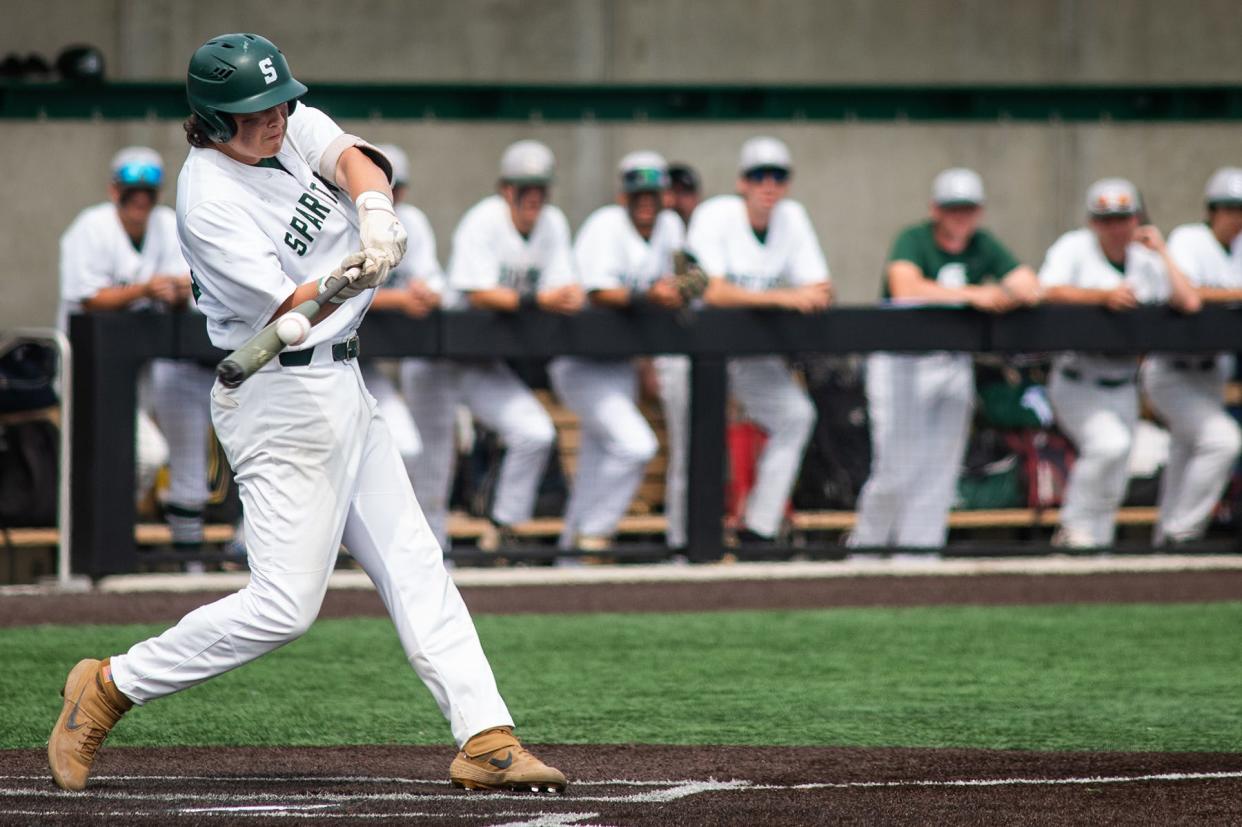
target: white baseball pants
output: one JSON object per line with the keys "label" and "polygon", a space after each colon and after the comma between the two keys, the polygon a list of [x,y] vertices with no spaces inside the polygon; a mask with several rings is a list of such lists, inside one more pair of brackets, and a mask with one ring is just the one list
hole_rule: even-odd
{"label": "white baseball pants", "polygon": [[1117,371],[1105,373],[1093,370],[1080,359],[1073,368],[1079,378],[1068,378],[1063,369],[1054,365],[1048,391],[1058,425],[1076,445],[1078,456],[1070,472],[1061,511],[1061,525],[1070,546],[1110,546],[1114,540],[1116,512],[1123,502],[1128,480],[1128,463],[1138,418],[1138,393],[1135,383],[1129,382],[1113,387],[1101,386],[1100,381],[1114,381]]}
{"label": "white baseball pants", "polygon": [[[468,362],[455,364],[437,360],[403,360],[402,388],[424,442],[424,455],[416,465],[416,478],[424,478],[428,497],[420,500],[433,516],[433,521],[442,524],[447,518],[448,497],[454,469],[453,420],[457,404],[465,404],[477,420],[498,433],[505,447],[491,512],[497,523],[512,525],[531,519],[537,493],[556,432],[546,411],[523,382],[503,362]],[[416,491],[424,492],[424,479],[418,479]]]}
{"label": "white baseball pants", "polygon": [[[745,416],[757,423],[767,433],[767,441],[757,463],[755,484],[748,496],[743,516],[744,526],[761,535],[772,537],[779,531],[786,504],[797,478],[805,448],[816,420],[815,408],[805,391],[795,380],[783,358],[776,356],[733,358],[727,364],[730,394],[740,405]],[[669,428],[670,482],[673,474],[672,457],[687,456],[688,403],[680,412],[673,409],[680,400],[689,400],[689,370],[681,371],[665,362],[668,356],[656,360]],[[669,516],[669,545],[674,546],[674,521]],[[685,471],[677,485],[684,503]],[[684,538],[684,505],[678,526]],[[674,426],[673,419],[679,416],[681,421]]]}
{"label": "white baseball pants", "polygon": [[362,369],[365,385],[376,401],[379,413],[383,417],[411,480],[414,478],[417,459],[424,449],[421,436],[405,400],[394,383],[378,364],[371,362],[363,362]]}
{"label": "white baseball pants", "polygon": [[690,361],[688,357],[677,355],[663,355],[653,359],[665,421],[668,457],[665,478],[665,494],[666,544],[673,549],[685,548],[687,541],[687,482],[688,478]]}
{"label": "white baseball pants", "polygon": [[560,541],[562,548],[571,548],[578,536],[610,536],[615,532],[617,523],[626,512],[642,479],[647,464],[659,449],[656,436],[637,407],[637,370],[629,360],[595,360],[561,356],[550,363],[548,371],[552,387],[561,399],[582,420],[576,470],[564,518],[565,525]]}
{"label": "white baseball pants", "polygon": [[166,499],[168,504],[187,509],[201,511],[209,498],[208,465],[210,422],[210,393],[216,377],[211,369],[195,362],[159,359],[151,363],[151,407],[160,431],[167,442],[169,457],[169,488]]}
{"label": "white baseball pants", "polygon": [[869,477],[860,494],[856,525],[847,542],[851,547],[941,547],[946,542],[948,514],[953,502],[967,442],[974,402],[973,362],[970,354],[948,353],[921,355],[874,353],[867,357],[865,383],[871,432],[872,462]]}
{"label": "white baseball pants", "polygon": [[213,388],[212,414],[219,438],[235,471],[243,503],[251,581],[242,591],[191,612],[171,629],[111,659],[117,687],[138,704],[169,695],[249,662],[304,634],[318,613],[342,541],[371,578],[391,615],[410,664],[434,696],[459,745],[483,729],[512,724],[466,608],[443,563],[441,551],[419,509],[391,435],[363,381],[356,362],[323,363],[318,354],[310,367],[263,370],[236,389]]}
{"label": "white baseball pants", "polygon": [[1198,357],[1182,358],[1157,354],[1147,359],[1141,372],[1144,390],[1151,405],[1167,425],[1171,435],[1169,462],[1162,477],[1159,498],[1159,515],[1153,538],[1155,544],[1198,539],[1203,535],[1214,508],[1221,496],[1242,447],[1242,434],[1236,421],[1224,408],[1223,399],[1226,376],[1227,360],[1216,358],[1212,367],[1204,369],[1197,364],[1203,360]]}

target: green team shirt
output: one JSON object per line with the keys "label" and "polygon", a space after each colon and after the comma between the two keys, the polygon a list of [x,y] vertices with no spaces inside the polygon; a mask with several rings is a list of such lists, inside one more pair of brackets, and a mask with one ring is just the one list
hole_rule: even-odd
{"label": "green team shirt", "polygon": [[[945,287],[959,287],[980,284],[990,278],[998,280],[1021,264],[1004,245],[986,230],[978,230],[964,250],[957,254],[949,254],[937,246],[934,239],[931,220],[905,228],[897,237],[887,261],[908,261],[918,266],[926,278],[936,281]],[[884,275],[882,295],[885,299],[891,298],[887,275]]]}

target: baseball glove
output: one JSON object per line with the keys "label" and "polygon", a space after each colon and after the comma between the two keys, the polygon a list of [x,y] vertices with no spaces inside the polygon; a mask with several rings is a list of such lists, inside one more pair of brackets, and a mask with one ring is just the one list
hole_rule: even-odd
{"label": "baseball glove", "polygon": [[683,300],[688,306],[691,301],[702,296],[708,284],[708,278],[693,256],[685,251],[676,251],[673,256],[674,282]]}

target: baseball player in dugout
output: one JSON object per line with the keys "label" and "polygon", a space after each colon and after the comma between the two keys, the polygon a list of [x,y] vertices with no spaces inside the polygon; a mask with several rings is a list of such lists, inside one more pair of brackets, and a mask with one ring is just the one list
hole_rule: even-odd
{"label": "baseball player in dugout", "polygon": [[675,163],[668,166],[669,186],[664,195],[665,207],[677,213],[687,226],[691,216],[701,199],[701,183],[697,170],[685,163]]}
{"label": "baseball player in dugout", "polygon": [[[975,395],[972,356],[965,353],[906,354],[878,352],[867,358],[865,384],[871,430],[873,460],[870,475],[860,494],[857,522],[847,541],[851,547],[941,547],[946,541],[948,513],[953,501],[968,436]],[[1039,302],[1039,285],[1033,269],[1023,265],[992,234],[981,228],[985,198],[981,177],[970,169],[956,168],[943,171],[933,180],[929,220],[903,229],[895,241],[884,271],[883,297],[897,303],[964,304],[986,312],[1001,313]]]}
{"label": "baseball player in dugout", "polygon": [[[687,231],[687,246],[709,278],[703,301],[716,307],[784,309],[810,314],[828,308],[831,298],[828,266],[805,207],[788,197],[793,169],[789,150],[783,142],[773,137],[755,137],[743,144],[738,165],[737,194],[711,197],[696,208]],[[738,537],[742,543],[771,543],[780,531],[785,510],[816,416],[814,406],[781,356],[731,358],[727,364],[730,392],[744,413],[766,431],[767,441],[757,463],[755,484],[747,498]],[[676,517],[684,521],[684,508],[677,508]],[[684,444],[669,449],[685,452]]]}
{"label": "baseball player in dugout", "polygon": [[[448,279],[450,289],[463,295],[469,306],[507,314],[531,307],[567,315],[580,310],[586,296],[572,273],[570,228],[562,211],[548,202],[555,161],[549,148],[534,140],[521,140],[506,148],[501,159],[498,192],[480,201],[463,216],[455,230]],[[489,516],[494,530],[480,540],[480,547],[489,551],[512,542],[514,526],[532,518],[537,491],[555,436],[552,420],[527,386],[501,360],[462,364],[457,370],[457,382],[440,385],[441,404],[455,406],[459,400],[467,405],[475,418],[498,433],[505,448]],[[448,472],[429,480],[435,509],[447,504],[452,459],[429,462],[429,473]],[[439,449],[448,438],[425,426],[417,407],[414,415],[428,447]]]}
{"label": "baseball player in dugout", "polygon": [[[571,494],[567,505],[561,547],[594,551],[610,546],[619,519],[624,515],[658,446],[656,436],[637,407],[638,377],[634,361],[559,357],[549,366],[549,378],[556,393],[582,420],[582,436]],[[661,208],[669,182],[667,164],[657,152],[639,151],[628,154],[620,161],[618,203],[602,207],[591,214],[579,230],[573,249],[576,272],[593,305],[623,309],[645,303],[674,310],[685,303],[674,272],[674,255],[684,245],[684,227],[676,212]]]}
{"label": "baseball player in dugout", "polygon": [[84,790],[97,751],[110,730],[130,708],[181,691],[254,660],[303,634],[317,615],[342,541],[372,579],[392,618],[409,662],[433,695],[461,748],[448,771],[454,785],[483,789],[564,790],[565,777],[522,749],[465,605],[445,569],[442,554],[419,508],[393,438],[361,378],[357,329],[375,290],[405,253],[406,234],[393,209],[389,161],[366,141],[343,132],[325,113],[297,102],[308,90],[292,76],[285,58],[272,42],[250,33],[214,37],[192,55],[186,93],[193,114],[185,124],[190,149],[178,182],[177,227],[214,346],[232,351],[288,309],[319,294],[332,277],[349,281],[324,307],[306,337],[234,389],[217,383],[211,392],[213,422],[240,485],[251,577],[243,590],[192,612],[165,633],[105,660],[86,659],[74,666],[63,689],[64,705],[47,744],[52,779],[65,790]]}
{"label": "baseball player in dugout", "polygon": [[[1055,357],[1048,392],[1059,427],[1074,441],[1079,455],[1070,472],[1054,545],[1077,548],[1109,546],[1114,540],[1116,512],[1123,500],[1128,480],[1128,461],[1139,413],[1137,378],[1140,357],[1064,352]],[[1157,227],[1140,224],[1141,203],[1135,185],[1121,178],[1106,178],[1091,184],[1086,197],[1087,226],[1064,234],[1048,250],[1039,275],[1048,302],[1103,306],[1115,312],[1126,312],[1142,304],[1166,303],[1180,312],[1196,312],[1202,300],[1170,254]]]}
{"label": "baseball player in dugout", "polygon": [[[1224,408],[1224,385],[1234,369],[1233,358],[1227,354],[1153,354],[1146,359],[1140,374],[1149,404],[1169,428],[1171,439],[1169,460],[1162,477],[1153,541],[1156,546],[1189,544],[1203,537],[1212,512],[1223,492],[1242,445],[1238,424]],[[1205,190],[1207,220],[1179,226],[1169,234],[1168,252],[1204,302],[1242,302],[1242,175],[1242,168],[1222,168],[1210,177]]]}
{"label": "baseball player in dugout", "polygon": [[[69,313],[110,311],[181,312],[192,309],[189,269],[178,243],[175,211],[158,203],[165,175],[160,154],[147,147],[127,147],[112,158],[108,201],[83,210],[60,239],[61,328],[66,330]],[[170,484],[163,506],[175,548],[195,549],[203,540],[203,510],[209,495],[208,483],[209,393],[215,376],[211,368],[192,362],[157,358],[144,370],[139,382],[139,410],[137,418],[138,500],[149,494],[159,468],[167,461],[170,468]]]}
{"label": "baseball player in dugout", "polygon": [[[404,151],[395,145],[385,144],[377,147],[391,163],[393,174],[392,192],[397,217],[407,234],[407,246],[404,258],[390,270],[387,280],[376,290],[371,309],[401,312],[415,319],[425,318],[432,310],[440,306],[444,277],[436,255],[436,242],[430,223],[422,211],[404,201],[409,184],[409,161]],[[363,376],[368,390],[375,399],[397,446],[411,480],[415,479],[423,444],[414,419],[396,385],[380,364],[364,359]],[[404,366],[413,359],[402,359],[398,364],[398,373]]]}

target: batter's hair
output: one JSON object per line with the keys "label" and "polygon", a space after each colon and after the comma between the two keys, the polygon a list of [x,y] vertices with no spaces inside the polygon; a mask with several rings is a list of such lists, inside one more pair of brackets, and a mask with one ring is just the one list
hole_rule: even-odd
{"label": "batter's hair", "polygon": [[196,114],[191,114],[183,123],[183,128],[185,132],[187,143],[193,147],[198,148],[207,148],[212,147],[213,143],[208,136],[206,129]]}

